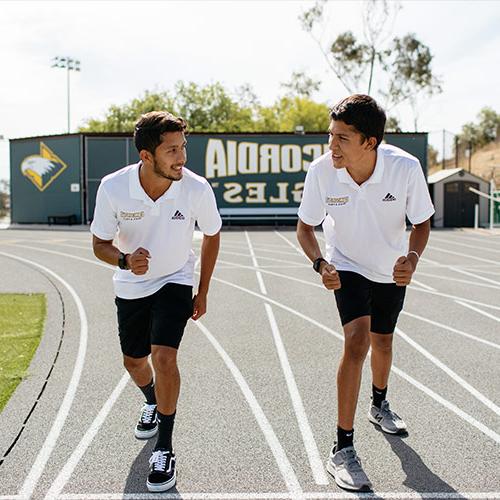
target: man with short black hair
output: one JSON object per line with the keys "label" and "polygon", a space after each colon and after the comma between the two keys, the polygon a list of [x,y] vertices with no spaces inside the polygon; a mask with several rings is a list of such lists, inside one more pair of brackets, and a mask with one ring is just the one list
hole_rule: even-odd
{"label": "man with short black hair", "polygon": [[[176,481],[175,457],[172,444],[173,427],[180,385],[180,376],[177,364],[177,352],[189,317],[197,321],[206,311],[209,285],[218,254],[221,223],[213,191],[207,180],[186,169],[186,123],[182,119],[165,112],[151,112],[142,116],[135,126],[134,139],[140,158],[140,163],[127,166],[103,178],[97,194],[94,218],[91,226],[94,253],[99,259],[118,267],[113,278],[116,300],[119,335],[125,368],[146,399],[134,432],[137,439],[147,439],[158,434],[157,442],[151,457],[147,488],[153,492],[166,491],[174,486]],[[201,250],[200,278],[196,296],[192,296],[195,256],[191,245],[196,222],[204,234]],[[147,359],[151,353],[153,370]],[[117,247],[112,243],[117,235]]]}
{"label": "man with short black hair", "polygon": [[[341,488],[358,491],[371,490],[371,483],[363,470],[353,445],[354,421],[364,361],[371,346],[372,390],[372,403],[368,413],[368,419],[386,433],[399,434],[407,430],[402,419],[390,409],[386,396],[392,357],[393,332],[404,301],[405,292],[427,243],[430,230],[430,219],[434,211],[424,175],[418,159],[393,146],[381,145],[386,119],[385,113],[371,97],[357,94],[342,100],[332,109],[329,133],[329,152],[314,161],[307,172],[297,227],[297,239],[327,288],[334,291],[337,305],[344,332],[344,350],[337,374],[338,412],[337,437],[327,463],[327,469]],[[322,223],[326,245],[326,254],[324,259],[314,233],[314,227]],[[408,242],[406,235],[406,216],[413,225]]]}

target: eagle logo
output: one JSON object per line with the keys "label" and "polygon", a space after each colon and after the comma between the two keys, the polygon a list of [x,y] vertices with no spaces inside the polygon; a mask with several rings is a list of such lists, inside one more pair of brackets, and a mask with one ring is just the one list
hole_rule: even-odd
{"label": "eagle logo", "polygon": [[21,172],[26,177],[36,186],[38,190],[43,192],[67,167],[67,164],[62,161],[51,149],[41,142],[40,145],[40,155],[32,155],[23,159],[21,166]]}

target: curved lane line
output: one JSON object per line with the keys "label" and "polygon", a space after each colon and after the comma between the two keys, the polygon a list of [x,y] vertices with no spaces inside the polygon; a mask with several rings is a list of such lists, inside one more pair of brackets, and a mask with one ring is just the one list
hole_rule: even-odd
{"label": "curved lane line", "polygon": [[[448,401],[395,366],[393,366],[393,371],[420,390],[453,412],[492,439],[500,445],[500,435],[487,427],[463,411],[455,405]],[[271,298],[220,278],[213,277],[212,280],[222,283],[273,304],[313,324],[319,328],[342,341],[344,340],[342,335],[334,331],[328,327],[308,316]],[[29,247],[25,245],[14,245],[17,246],[56,254],[70,258],[76,258],[94,264],[99,265],[100,263],[88,259],[76,257],[59,252],[42,249],[34,247]],[[427,291],[422,289],[421,291],[427,293],[447,296],[447,294]],[[104,267],[113,267],[106,265]],[[467,302],[476,302],[469,300]],[[484,306],[488,305],[479,303]],[[460,299],[465,301],[465,299],[461,298]]]}
{"label": "curved lane line", "polygon": [[41,269],[55,278],[67,289],[75,302],[80,319],[80,341],[72,375],[62,402],[53,424],[45,441],[40,450],[30,471],[23,484],[19,493],[19,497],[28,499],[30,498],[43,472],[67,418],[76,393],[83,368],[86,353],[88,336],[88,323],[86,314],[81,300],[76,292],[64,279],[54,272],[46,267],[36,262],[3,252],[0,252],[1,255],[32,265]]}
{"label": "curved lane line", "polygon": [[70,478],[74,470],[104,422],[116,401],[126,386],[129,379],[129,374],[125,372],[110,396],[103,406],[87,431],[67,461],[50,487],[45,497],[46,500],[51,500],[57,498]]}

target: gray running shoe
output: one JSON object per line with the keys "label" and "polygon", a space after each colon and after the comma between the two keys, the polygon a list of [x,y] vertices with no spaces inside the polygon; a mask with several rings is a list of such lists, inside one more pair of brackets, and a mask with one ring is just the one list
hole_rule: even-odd
{"label": "gray running shoe", "polygon": [[407,428],[405,422],[394,412],[390,410],[389,403],[387,400],[383,400],[380,409],[373,405],[372,404],[367,416],[371,422],[379,426],[384,432],[392,434],[403,434],[407,432]]}
{"label": "gray running shoe", "polygon": [[372,485],[362,468],[361,462],[357,455],[355,450],[352,446],[344,448],[337,452],[336,443],[330,453],[326,466],[327,471],[333,476],[337,485],[341,488],[354,491],[371,491]]}

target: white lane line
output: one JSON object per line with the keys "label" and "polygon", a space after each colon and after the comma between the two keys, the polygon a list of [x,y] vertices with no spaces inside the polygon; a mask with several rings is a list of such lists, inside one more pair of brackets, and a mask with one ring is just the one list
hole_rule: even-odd
{"label": "white lane line", "polygon": [[31,496],[53,450],[70,411],[79,383],[84,364],[87,346],[88,334],[88,321],[82,301],[72,286],[67,283],[63,278],[48,268],[36,262],[3,252],[0,253],[2,255],[36,267],[42,270],[56,279],[68,290],[74,301],[78,311],[80,322],[80,334],[78,350],[71,378],[55,419],[47,437],[41,448],[19,493],[20,497],[29,499]]}
{"label": "white lane line", "polygon": [[[216,339],[204,325],[199,320],[194,323],[203,333],[221,357],[238,385],[246,400],[269,446],[292,498],[303,498],[303,492],[293,468],[270,423],[263,411],[255,396],[238,368],[228,354]],[[186,498],[184,492],[181,498]]]}
{"label": "white lane line", "polygon": [[62,491],[69,480],[74,470],[97,434],[104,422],[116,401],[126,386],[129,379],[129,375],[126,371],[115,388],[84,435],[66,463],[59,473],[46,494],[45,499],[50,500],[57,497]]}
{"label": "white lane line", "polygon": [[[498,444],[500,444],[500,435],[487,427],[469,415],[452,403],[443,398],[429,388],[417,381],[407,374],[393,365],[393,371],[433,399],[454,413],[474,427],[492,439]],[[252,295],[277,306],[307,321],[340,340],[343,341],[343,336],[326,326],[312,318],[302,313],[275,300],[229,281],[214,277],[213,280],[224,284]]]}
{"label": "white lane line", "polygon": [[500,349],[500,345],[467,333],[459,330],[447,325],[429,319],[403,310],[400,314],[406,315],[419,320],[458,334],[470,339],[484,344],[497,349]]}
{"label": "white lane line", "polygon": [[[292,467],[272,428],[264,414],[251,390],[236,366],[208,330],[199,323],[194,323],[202,330],[224,360],[233,375],[237,373],[239,377],[235,377],[257,420],[276,459],[278,466],[291,493],[289,497],[298,500],[302,498],[302,491]],[[56,496],[61,492],[81,458],[97,433],[116,400],[124,388],[129,378],[127,372],[123,377],[85,435],[56,479],[47,494],[46,499],[61,498]],[[44,249],[37,249],[49,253],[63,255],[68,258],[72,258],[114,270],[112,266],[95,261]],[[19,496],[24,500],[30,496]],[[156,493],[153,498],[159,498]],[[256,411],[256,404],[260,412]],[[33,249],[37,247],[28,247]]]}
{"label": "white lane line", "polygon": [[494,320],[498,322],[500,322],[500,318],[473,306],[462,301],[458,300],[455,301],[455,302],[476,312],[484,316]]}
{"label": "white lane line", "polygon": [[[253,248],[247,231],[245,231],[245,235],[250,254],[254,267],[258,268],[258,265]],[[265,295],[267,295],[267,291],[263,280],[261,272],[258,270],[256,270],[256,274],[259,285],[260,291]]]}
{"label": "white lane line", "polygon": [[427,245],[426,249],[427,248],[440,252],[446,253],[463,257],[467,257],[466,258],[488,263],[499,267],[500,263],[496,260],[487,259],[475,256],[476,255],[467,254],[460,252],[453,251],[431,245]]}
{"label": "white lane line", "polygon": [[456,267],[452,267],[454,268],[449,268],[456,272],[469,276],[473,277],[480,280],[493,284],[498,285],[496,286],[500,285],[500,282],[481,276],[477,276],[479,275],[464,270]]}
{"label": "white lane line", "polygon": [[[404,372],[393,365],[393,371],[433,399],[451,411],[500,445],[500,435],[490,429],[469,415],[452,403],[443,398],[426,386],[417,381]],[[240,286],[236,284],[220,278],[213,277],[212,279],[217,282],[222,283],[266,301],[279,307],[307,321],[333,336],[337,338],[343,342],[343,336],[326,326],[312,318],[297,311],[275,300],[246,288]],[[55,252],[49,251],[51,253],[55,253],[67,258],[76,258],[95,265],[100,265],[99,262],[88,259],[77,258],[77,257],[59,252]],[[430,294],[447,296],[447,294],[441,294],[437,292],[428,292],[424,290],[419,290]],[[48,251],[37,247],[27,247],[40,251]],[[482,306],[495,307],[480,303]],[[112,266],[103,266],[112,268]]]}
{"label": "white lane line", "polygon": [[[264,304],[275,344],[287,387],[307,455],[314,480],[319,485],[328,485],[329,483],[319,452],[300,394],[287,354],[272,308],[268,303]],[[253,261],[255,267],[258,268],[258,264],[248,232],[245,231],[247,242]],[[261,293],[267,295],[261,273],[256,269],[257,276],[262,282]]]}
{"label": "white lane line", "polygon": [[302,249],[287,239],[289,238],[287,238],[278,231],[275,230],[274,233],[287,243],[290,246],[296,250],[300,255],[305,256],[306,256]]}
{"label": "white lane line", "polygon": [[395,332],[410,345],[424,356],[436,366],[446,373],[451,378],[480,402],[495,413],[498,416],[500,416],[500,408],[496,404],[467,382],[455,372],[441,361],[402,331],[400,328],[396,327]]}
{"label": "white lane line", "polygon": [[434,291],[436,291],[436,289],[417,280],[413,277],[412,276],[411,282],[427,290]]}
{"label": "white lane line", "polygon": [[[288,492],[249,492],[241,493],[237,492],[225,493],[183,493],[99,493],[77,494],[64,494],[56,498],[60,500],[177,500],[286,500],[292,498]],[[442,492],[414,492],[410,491],[398,492],[351,493],[345,492],[324,492],[303,492],[303,498],[314,500],[328,500],[371,499],[409,500],[418,499],[469,499],[474,500],[478,499],[493,500],[500,498],[500,492],[474,492],[464,491]],[[13,497],[5,497],[5,500],[11,500]]]}
{"label": "white lane line", "polygon": [[[500,282],[495,282],[499,285],[495,285],[484,283],[480,283],[469,280],[454,278],[447,276],[435,274],[428,273],[417,270],[417,276],[423,276],[433,278],[442,281],[442,280],[456,282],[474,286],[500,290]],[[487,281],[494,281],[472,273],[467,273],[478,279],[483,279]],[[464,274],[466,274],[463,270],[459,270]]]}
{"label": "white lane line", "polygon": [[462,246],[470,248],[475,249],[481,250],[487,252],[500,253],[500,249],[485,248],[484,246],[475,245],[459,242],[449,240],[445,240],[438,238],[434,237],[432,241],[436,241],[439,243],[449,244]]}

